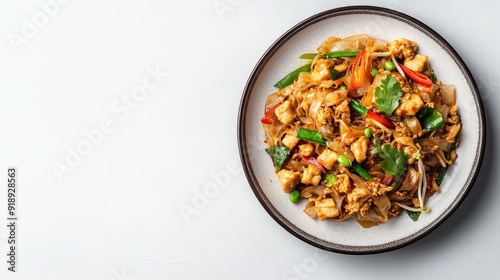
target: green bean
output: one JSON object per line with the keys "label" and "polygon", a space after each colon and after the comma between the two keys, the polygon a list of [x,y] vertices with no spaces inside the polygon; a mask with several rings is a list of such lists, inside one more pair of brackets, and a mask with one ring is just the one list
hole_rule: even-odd
{"label": "green bean", "polygon": [[293,83],[298,77],[301,72],[310,72],[311,68],[311,64],[307,64],[305,65],[300,67],[293,71],[287,75],[274,85],[275,88],[281,89]]}

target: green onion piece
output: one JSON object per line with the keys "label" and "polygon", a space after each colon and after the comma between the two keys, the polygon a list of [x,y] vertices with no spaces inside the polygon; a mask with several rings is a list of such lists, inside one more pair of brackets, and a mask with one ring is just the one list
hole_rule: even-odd
{"label": "green onion piece", "polygon": [[[445,174],[447,170],[447,168],[442,166],[438,174],[436,179],[436,183],[440,186],[444,178]],[[449,153],[445,153],[445,157],[448,161],[450,159],[450,155]]]}
{"label": "green onion piece", "polygon": [[433,71],[429,77],[432,81],[435,85],[438,81],[438,78],[437,77],[434,73]]}
{"label": "green onion piece", "polygon": [[326,187],[332,187],[336,181],[337,180],[336,176],[332,173],[329,173],[325,175],[324,179],[324,183]]}
{"label": "green onion piece", "polygon": [[305,65],[300,67],[293,71],[287,75],[274,85],[275,88],[281,89],[293,83],[298,77],[301,72],[310,72],[311,68],[311,64],[307,64]]}
{"label": "green onion piece", "polygon": [[434,131],[436,129],[440,127],[444,124],[444,119],[443,119],[441,114],[436,109],[429,107],[425,107],[418,111],[416,115],[416,116],[423,128],[428,132]]}
{"label": "green onion piece", "polygon": [[331,80],[335,81],[336,80],[342,78],[344,75],[345,77],[345,72],[339,72],[332,67],[331,69],[330,67]]}
{"label": "green onion piece", "polygon": [[421,211],[415,211],[417,212],[408,210],[405,209],[405,210],[408,215],[413,221],[417,221],[421,213]]}
{"label": "green onion piece", "polygon": [[378,70],[376,68],[372,68],[370,73],[372,77],[374,77],[378,74]]}
{"label": "green onion piece", "polygon": [[289,200],[293,203],[298,203],[301,197],[301,194],[299,190],[296,190],[292,191],[289,195]]}
{"label": "green onion piece", "polygon": [[339,155],[337,160],[338,160],[339,163],[343,166],[347,168],[350,167],[351,164],[350,161],[347,157],[343,155]]}
{"label": "green onion piece", "polygon": [[319,131],[311,130],[303,128],[299,128],[296,137],[300,139],[301,139],[318,143],[324,145],[326,145],[326,141],[323,137],[321,133]]}
{"label": "green onion piece", "polygon": [[353,169],[360,175],[363,179],[368,181],[368,180],[372,179],[372,177],[368,172],[368,171],[361,166],[357,161],[353,161],[352,164]]}
{"label": "green onion piece", "polygon": [[358,50],[340,50],[342,51],[337,51],[329,52],[327,55],[327,57],[331,58],[350,57],[355,57],[362,51]]}
{"label": "green onion piece", "polygon": [[280,170],[281,169],[283,164],[290,154],[290,150],[287,147],[283,146],[274,146],[266,149],[266,151],[271,157],[273,161],[274,166]]}
{"label": "green onion piece", "polygon": [[301,57],[298,58],[303,59],[313,59],[319,54],[315,53],[305,53],[299,56]]}
{"label": "green onion piece", "polygon": [[366,115],[368,110],[362,105],[358,102],[354,100],[352,100],[349,104],[350,107],[361,115],[364,116]]}

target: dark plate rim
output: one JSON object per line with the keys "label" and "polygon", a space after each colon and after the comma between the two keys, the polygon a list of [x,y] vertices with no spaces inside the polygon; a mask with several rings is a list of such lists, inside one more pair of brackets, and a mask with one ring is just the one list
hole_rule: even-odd
{"label": "dark plate rim", "polygon": [[[459,55],[449,43],[434,30],[422,22],[406,14],[391,9],[375,6],[359,5],[357,6],[348,6],[327,10],[314,15],[298,23],[283,34],[269,47],[254,67],[245,86],[239,107],[237,126],[237,137],[239,154],[245,175],[256,197],[267,212],[276,222],[293,235],[305,242],[322,249],[334,252],[348,254],[371,254],[385,252],[404,247],[428,235],[446,220],[462,203],[472,188],[479,172],[483,159],[486,142],[486,119],[481,97],[478,88],[470,71]],[[472,92],[478,114],[479,139],[471,172],[465,184],[451,205],[435,220],[419,231],[404,238],[378,245],[368,246],[351,246],[333,243],[320,239],[305,232],[282,216],[273,206],[263,192],[251,167],[246,146],[246,137],[245,118],[247,110],[247,104],[256,80],[262,70],[273,55],[283,44],[297,33],[307,27],[323,20],[333,17],[352,14],[370,14],[388,17],[401,21],[423,32],[441,46],[451,57],[463,73]]]}

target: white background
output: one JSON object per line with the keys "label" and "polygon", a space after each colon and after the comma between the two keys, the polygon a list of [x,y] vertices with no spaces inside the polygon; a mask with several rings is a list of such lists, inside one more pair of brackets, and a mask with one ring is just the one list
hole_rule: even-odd
{"label": "white background", "polygon": [[[372,279],[491,279],[498,275],[500,214],[497,163],[500,152],[494,145],[500,127],[495,112],[500,104],[500,77],[498,54],[500,23],[500,5],[498,1],[324,1],[247,1],[243,0],[189,1],[94,1],[24,1],[0,1],[0,183],[0,230],[0,279],[46,280],[73,279],[137,280],[162,279],[325,279],[329,278]],[[480,174],[471,192],[459,209],[443,224],[428,236],[402,249],[374,255],[356,256],[326,252],[311,246],[292,236],[271,218],[256,199],[245,177],[239,160],[236,131],[239,102],[249,74],[265,50],[284,32],[300,21],[324,10],[354,4],[368,4],[391,8],[407,14],[429,25],[452,45],[469,67],[480,89],[485,107],[488,128],[486,153]],[[7,270],[7,166],[18,166],[18,221],[16,274]],[[201,199],[201,192],[215,186],[209,198]],[[189,216],[180,210],[191,207]]]}

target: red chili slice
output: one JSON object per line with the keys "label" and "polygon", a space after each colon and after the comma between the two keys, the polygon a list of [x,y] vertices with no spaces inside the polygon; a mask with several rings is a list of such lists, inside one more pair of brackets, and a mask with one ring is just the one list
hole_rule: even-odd
{"label": "red chili slice", "polygon": [[395,125],[391,122],[382,116],[372,111],[368,111],[367,114],[369,117],[380,123],[388,128],[393,129],[395,128]]}
{"label": "red chili slice", "polygon": [[399,64],[399,65],[404,73],[411,79],[416,82],[422,85],[427,87],[431,87],[433,83],[431,79],[424,74],[420,72],[413,71],[413,70],[401,64]]}

